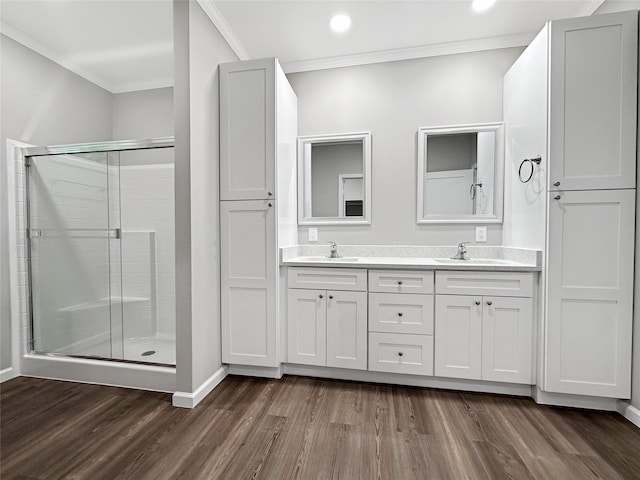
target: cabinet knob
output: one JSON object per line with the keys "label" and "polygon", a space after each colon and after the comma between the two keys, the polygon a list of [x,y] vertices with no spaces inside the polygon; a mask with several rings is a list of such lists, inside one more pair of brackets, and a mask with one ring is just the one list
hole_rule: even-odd
{"label": "cabinet knob", "polygon": [[333,295],[329,295],[329,299],[333,299],[334,298]]}
{"label": "cabinet knob", "polygon": [[402,285],[403,283],[404,282],[400,280],[396,283],[398,283],[398,285]]}
{"label": "cabinet knob", "polygon": [[492,301],[488,300],[486,303],[488,304],[486,305],[490,305],[488,306],[492,305]]}
{"label": "cabinet knob", "polygon": [[272,196],[273,194],[270,190],[268,193],[268,196]]}
{"label": "cabinet knob", "polygon": [[272,207],[273,206],[271,202],[269,202],[268,205],[268,207]]}
{"label": "cabinet knob", "polygon": [[476,305],[480,305],[481,301],[480,303],[480,300],[476,300],[475,303]]}
{"label": "cabinet knob", "polygon": [[399,317],[402,317],[403,315],[402,311],[401,313],[400,311],[398,314]]}
{"label": "cabinet knob", "polygon": [[398,356],[401,357],[403,356],[403,352],[398,352]]}
{"label": "cabinet knob", "polygon": [[555,181],[553,185],[557,187],[560,186],[561,182],[559,181]]}
{"label": "cabinet knob", "polygon": [[320,293],[319,298],[322,299],[323,297],[322,293],[321,295]]}
{"label": "cabinet knob", "polygon": [[562,198],[561,195],[555,195],[554,198],[556,200],[560,200]]}

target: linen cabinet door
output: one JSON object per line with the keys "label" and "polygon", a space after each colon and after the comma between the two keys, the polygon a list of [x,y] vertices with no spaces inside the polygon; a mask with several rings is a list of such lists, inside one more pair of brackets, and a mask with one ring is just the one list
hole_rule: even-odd
{"label": "linen cabinet door", "polygon": [[597,15],[550,22],[550,59],[549,190],[577,190],[634,188],[636,180],[636,128],[638,40],[638,15],[636,10],[605,15]]}
{"label": "linen cabinet door", "polygon": [[526,384],[532,384],[532,355],[533,315],[531,298],[503,297],[483,297],[482,357],[482,380]]}
{"label": "linen cabinet door", "polygon": [[275,199],[276,191],[276,60],[272,59],[254,60],[220,65],[220,200]]}
{"label": "linen cabinet door", "polygon": [[436,295],[435,320],[435,351],[434,374],[437,376],[470,379],[481,379],[481,347],[482,325],[482,297],[478,296],[450,295]]}
{"label": "linen cabinet door", "polygon": [[288,289],[288,363],[326,366],[326,340],[327,320],[326,315],[327,295],[325,290]]}
{"label": "linen cabinet door", "polygon": [[364,370],[367,368],[367,292],[339,291],[327,291],[327,366]]}
{"label": "linen cabinet door", "polygon": [[549,200],[549,218],[546,299],[546,339],[545,390],[553,392],[629,399],[631,379],[632,307],[633,293],[633,254],[635,246],[634,233],[635,190],[597,190],[551,193]]}
{"label": "linen cabinet door", "polygon": [[224,363],[258,366],[277,367],[277,264],[275,202],[257,201],[236,201],[232,202],[221,202],[220,210],[221,232],[221,301],[222,359]]}

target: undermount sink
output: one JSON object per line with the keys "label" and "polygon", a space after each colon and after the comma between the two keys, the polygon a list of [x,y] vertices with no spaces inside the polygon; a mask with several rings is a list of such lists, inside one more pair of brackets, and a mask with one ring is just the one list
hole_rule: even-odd
{"label": "undermount sink", "polygon": [[301,257],[297,260],[305,262],[329,262],[327,263],[336,262],[357,262],[359,257],[345,257],[331,258],[324,256],[308,256],[306,257]]}
{"label": "undermount sink", "polygon": [[446,264],[465,265],[503,265],[507,263],[503,260],[495,259],[470,259],[466,260],[456,259],[448,259],[433,259],[438,263]]}

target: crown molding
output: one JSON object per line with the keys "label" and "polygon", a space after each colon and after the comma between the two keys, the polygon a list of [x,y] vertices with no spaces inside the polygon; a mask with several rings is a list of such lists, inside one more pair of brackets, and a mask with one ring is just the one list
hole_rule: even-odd
{"label": "crown molding", "polygon": [[579,15],[576,16],[590,16],[606,2],[606,0],[597,0],[592,3],[592,4],[587,6],[583,12]]}
{"label": "crown molding", "polygon": [[474,52],[506,48],[526,46],[533,40],[535,34],[531,33],[456,42],[438,44],[407,48],[386,50],[366,53],[292,62],[281,63],[285,73],[292,73],[354,66],[428,57]]}
{"label": "crown molding", "polygon": [[220,11],[215,4],[213,0],[197,0],[197,2],[202,8],[211,21],[240,60],[249,60],[251,58],[247,51],[239,39],[235,34]]}
{"label": "crown molding", "polygon": [[89,81],[102,88],[114,94],[115,86],[104,79],[93,74],[74,62],[68,57],[47,47],[20,30],[3,21],[0,21],[0,32],[10,38],[30,49]]}

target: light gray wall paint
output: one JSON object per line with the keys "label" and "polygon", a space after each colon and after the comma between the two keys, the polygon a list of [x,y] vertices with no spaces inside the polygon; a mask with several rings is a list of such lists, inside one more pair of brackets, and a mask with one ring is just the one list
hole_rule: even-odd
{"label": "light gray wall paint", "polygon": [[600,14],[616,12],[621,11],[636,10],[640,9],[640,0],[606,0],[593,14]]}
{"label": "light gray wall paint", "polygon": [[237,60],[236,56],[196,2],[174,1],[175,112],[176,158],[176,235],[177,331],[177,391],[193,392],[221,366],[220,322],[219,212],[219,185],[218,64]]}
{"label": "light gray wall paint", "polygon": [[338,183],[340,174],[363,174],[363,144],[351,144],[317,144],[312,146],[312,174],[312,211],[314,217],[338,217],[338,197],[339,187]]}
{"label": "light gray wall paint", "polygon": [[0,47],[2,63],[0,82],[1,110],[1,134],[0,156],[2,163],[0,170],[0,190],[2,197],[0,204],[0,295],[0,323],[1,339],[0,370],[11,366],[9,289],[8,280],[8,236],[7,195],[15,192],[7,192],[7,181],[5,177],[6,149],[6,140],[11,139],[37,145],[47,145],[110,140],[112,132],[111,93],[95,85],[3,35],[0,35]]}
{"label": "light gray wall paint", "polygon": [[[345,244],[455,244],[464,240],[473,240],[475,236],[474,225],[416,225],[417,128],[502,121],[502,77],[521,52],[522,47],[497,50],[290,74],[289,79],[298,97],[299,135],[327,134],[360,131],[372,131],[372,224],[364,226],[318,226],[319,242],[332,240]],[[491,225],[488,229],[488,244],[501,244],[501,225]],[[300,243],[307,243],[307,227],[300,227]]]}

